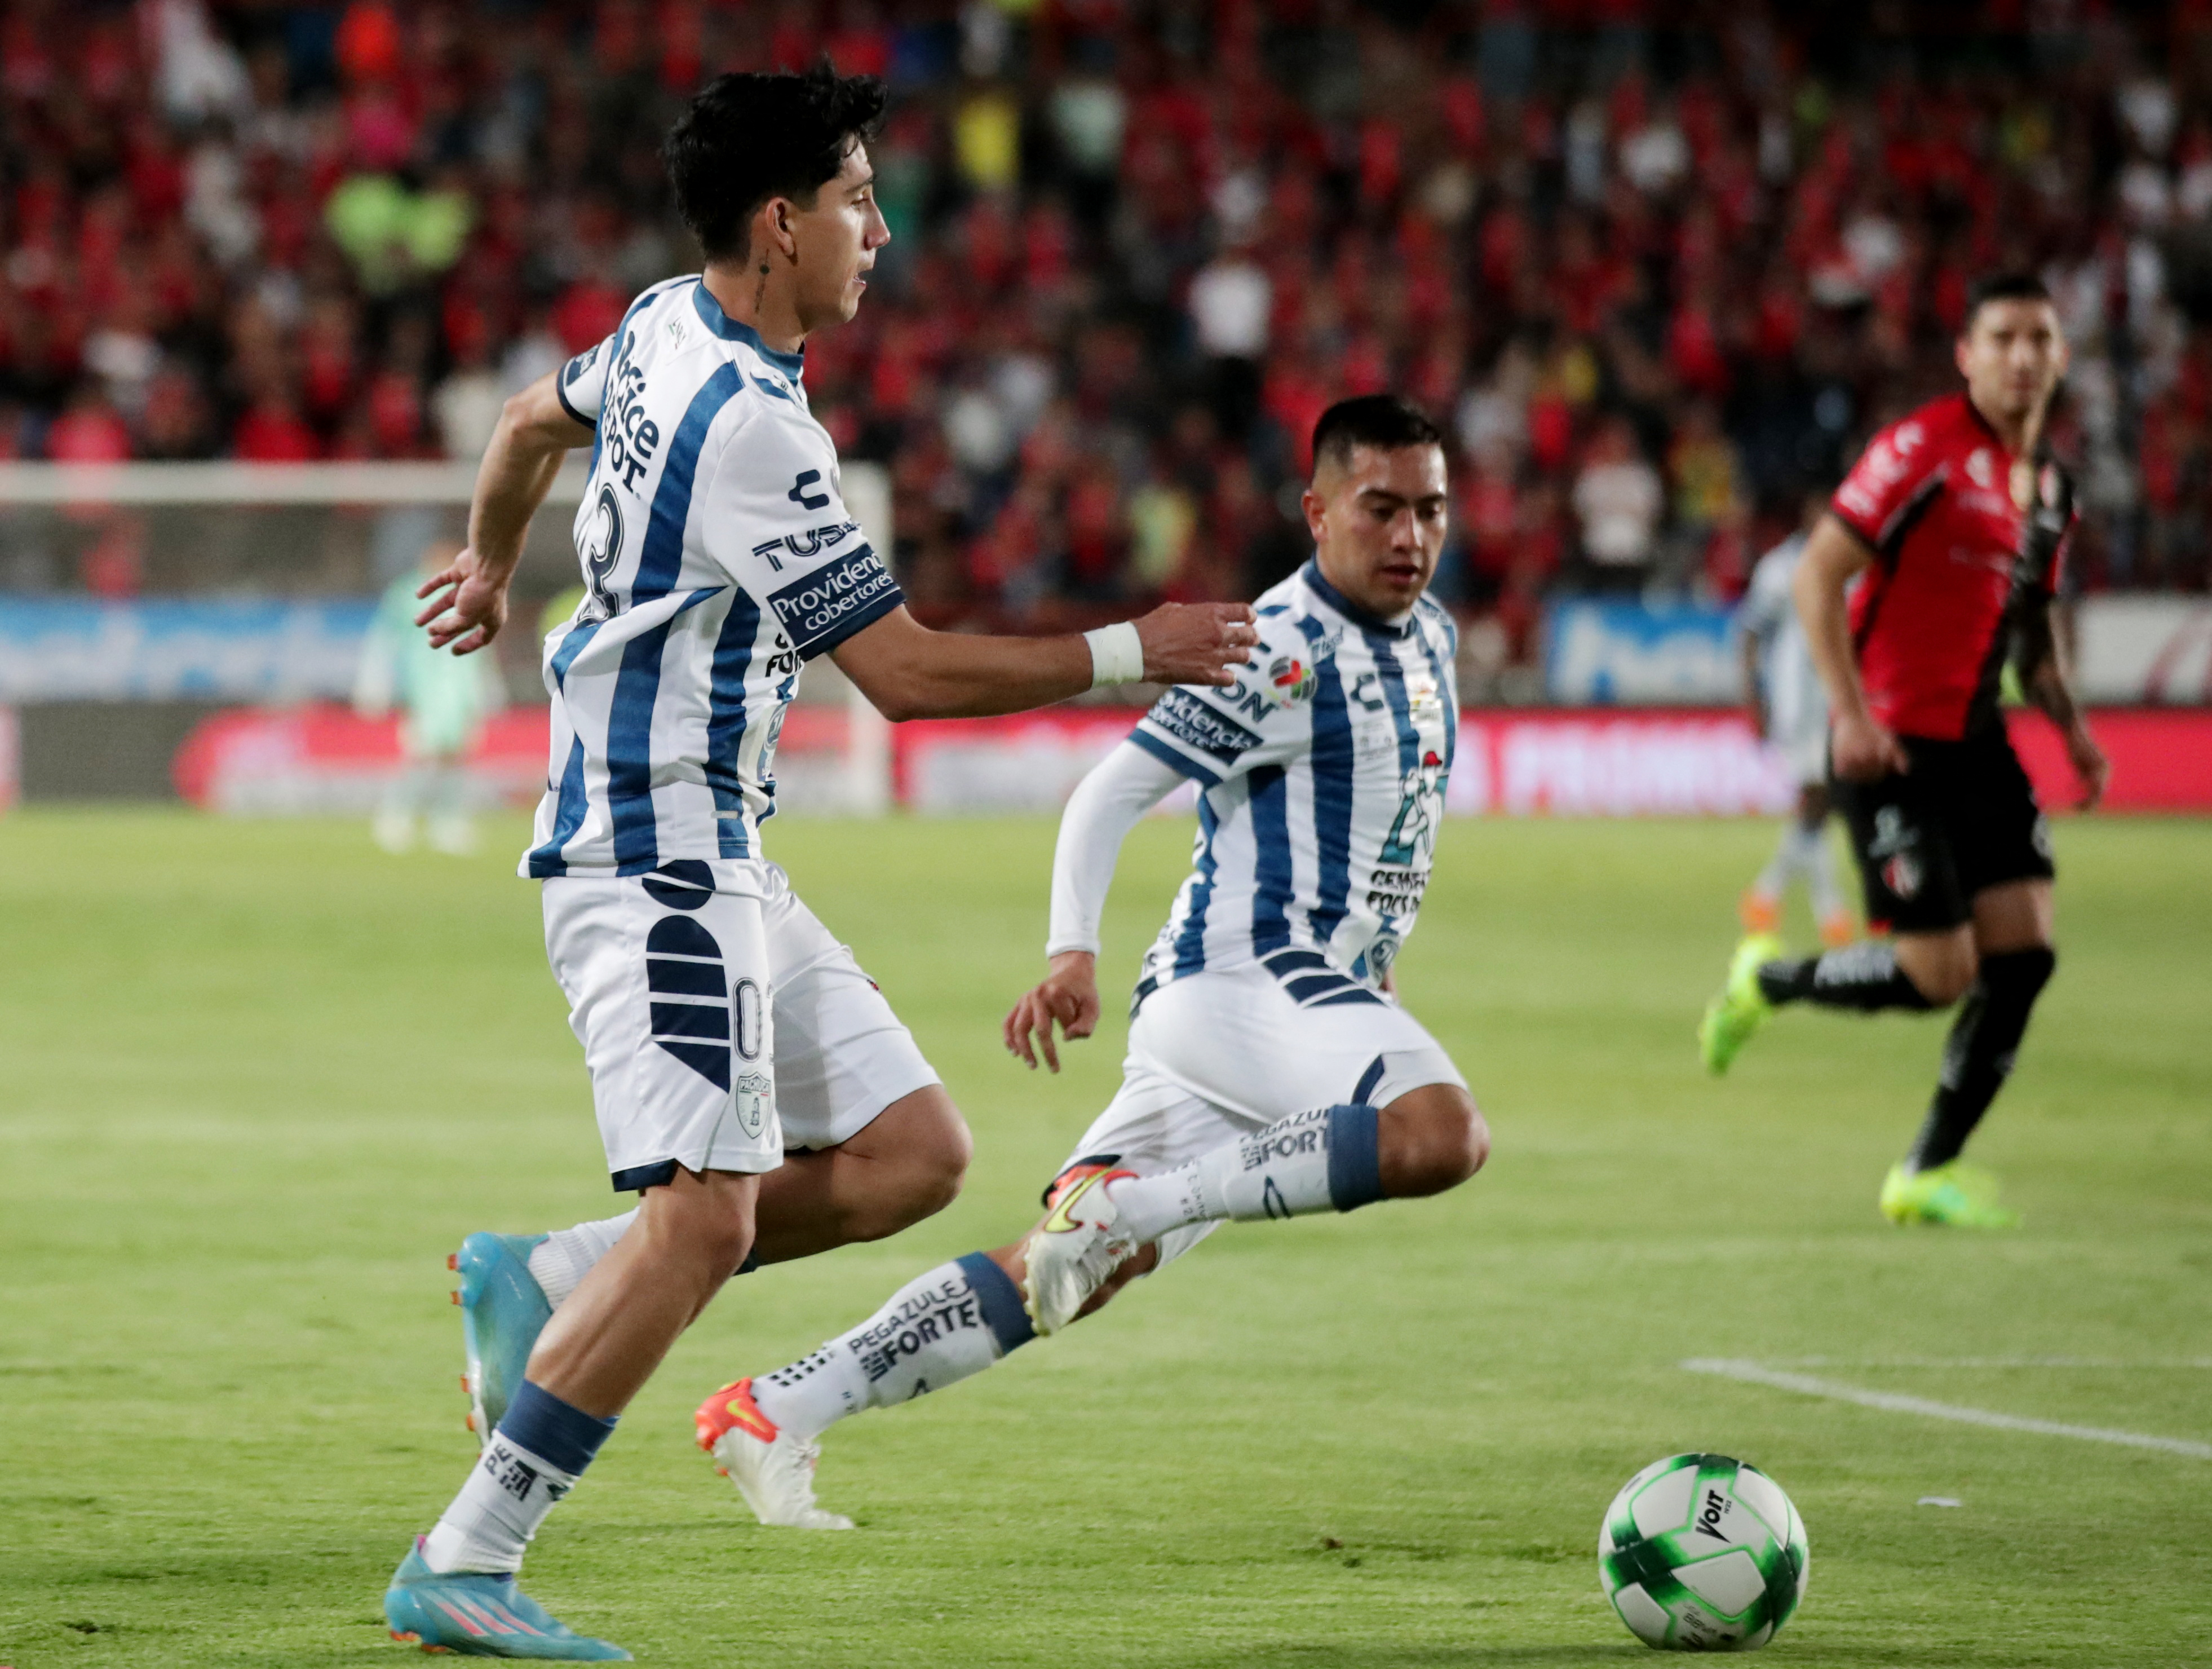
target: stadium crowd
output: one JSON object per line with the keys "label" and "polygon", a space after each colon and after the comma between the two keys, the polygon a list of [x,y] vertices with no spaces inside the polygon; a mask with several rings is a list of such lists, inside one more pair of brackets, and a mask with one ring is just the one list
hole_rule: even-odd
{"label": "stadium crowd", "polygon": [[0,455],[61,460],[473,458],[507,393],[605,334],[635,290],[693,262],[659,174],[657,138],[683,95],[718,70],[834,62],[890,80],[894,109],[873,152],[891,243],[857,325],[810,345],[811,400],[843,451],[891,470],[901,576],[920,606],[1036,619],[1146,597],[1246,596],[1300,558],[1302,439],[1331,399],[1390,385],[1445,419],[1457,443],[1455,538],[1440,588],[1519,653],[1543,597],[1565,588],[1733,596],[1753,557],[1872,426],[1953,383],[1948,344],[1973,274],[2024,265],[2050,276],[2076,353],[2055,439],[2079,470],[2089,515],[2077,574],[2090,587],[2205,587],[2212,492],[2212,329],[2183,308],[2212,210],[2212,8],[2052,1],[1790,8],[1754,0],[1482,0],[1358,7],[1342,0],[785,0],[776,5],[676,0],[349,0],[11,1],[0,26]]}

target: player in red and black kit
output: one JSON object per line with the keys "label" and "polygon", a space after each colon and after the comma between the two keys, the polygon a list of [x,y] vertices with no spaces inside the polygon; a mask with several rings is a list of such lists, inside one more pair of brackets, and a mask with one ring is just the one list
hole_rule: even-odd
{"label": "player in red and black kit", "polygon": [[2008,655],[2027,696],[2060,726],[2087,805],[2100,796],[2109,769],[2076,705],[2051,613],[2073,515],[2070,483],[2039,451],[2043,419],[2067,358],[2049,293],[2036,277],[2013,275],[1978,284],[1955,354],[1966,391],[1932,402],[1875,437],[1813,533],[1795,580],[1795,598],[1832,706],[1830,773],[1859,861],[1869,923],[1891,934],[1814,958],[1787,959],[1775,939],[1746,941],[1699,1032],[1707,1066],[1721,1072],[1775,1006],[1798,1001],[1856,1010],[1959,1008],[1927,1120],[1910,1154],[1889,1173],[1880,1201],[1891,1220],[1995,1227],[2017,1221],[1996,1205],[1989,1179],[1955,1163],[1966,1139],[2009,1073],[2035,1000],[2053,970],[2051,840],[2047,824],[2001,721],[1997,691]]}

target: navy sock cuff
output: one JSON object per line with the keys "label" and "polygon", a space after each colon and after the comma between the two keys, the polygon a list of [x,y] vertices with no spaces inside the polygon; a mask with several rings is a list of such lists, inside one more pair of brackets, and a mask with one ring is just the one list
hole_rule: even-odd
{"label": "navy sock cuff", "polygon": [[985,1322],[1004,1354],[1033,1339],[1035,1331],[1015,1282],[988,1255],[978,1251],[955,1260],[976,1297]]}
{"label": "navy sock cuff", "polygon": [[588,1466],[603,1442],[616,1427],[617,1420],[590,1416],[525,1379],[498,1426],[498,1434],[568,1475],[579,1475]]}
{"label": "navy sock cuff", "polygon": [[1374,1106],[1362,1105],[1340,1105],[1330,1107],[1328,1131],[1328,1185],[1332,1204],[1340,1211],[1348,1211],[1384,1197],[1379,1174],[1379,1113]]}

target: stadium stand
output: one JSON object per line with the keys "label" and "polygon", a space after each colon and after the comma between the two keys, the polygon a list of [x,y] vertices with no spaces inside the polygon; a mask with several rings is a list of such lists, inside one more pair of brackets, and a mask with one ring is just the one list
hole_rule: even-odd
{"label": "stadium stand", "polygon": [[[1802,490],[1879,423],[1950,383],[1948,343],[1973,273],[2021,264],[2051,276],[2077,354],[2056,440],[2081,471],[2088,514],[2077,576],[2090,588],[2204,588],[2212,495],[2212,326],[2189,317],[2212,221],[2212,7],[2056,1],[1784,7],[1748,0],[1493,0],[920,3],[283,3],[14,0],[0,27],[0,458],[410,460],[476,455],[506,393],[609,331],[632,292],[695,259],[669,210],[656,139],[682,95],[720,69],[804,64],[819,52],[890,81],[896,102],[874,153],[893,241],[859,323],[809,350],[812,400],[847,455],[890,468],[902,580],[927,610],[1045,623],[1147,597],[1249,596],[1304,554],[1295,506],[1302,438],[1330,399],[1392,385],[1446,417],[1458,446],[1456,538],[1440,590],[1491,626],[1503,662],[1523,655],[1543,599],[1569,590],[1729,596]],[[0,550],[0,588],[131,592],[127,556],[71,574],[10,563]]]}

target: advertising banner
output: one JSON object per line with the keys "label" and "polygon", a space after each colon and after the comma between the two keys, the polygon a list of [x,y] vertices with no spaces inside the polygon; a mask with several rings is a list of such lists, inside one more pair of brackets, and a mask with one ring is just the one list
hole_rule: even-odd
{"label": "advertising banner", "polygon": [[2212,704],[2212,600],[2164,595],[2090,597],[2078,606],[2075,622],[2075,673],[2084,699],[2096,704]]}
{"label": "advertising banner", "polygon": [[1546,612],[1546,692],[1551,702],[1564,705],[1699,705],[1732,703],[1741,696],[1741,677],[1729,611],[1696,604],[1650,606],[1639,600],[1571,600],[1553,604]]}
{"label": "advertising banner", "polygon": [[364,600],[99,601],[77,598],[12,598],[0,600],[0,702],[178,700],[293,701],[348,694],[374,605]]}

